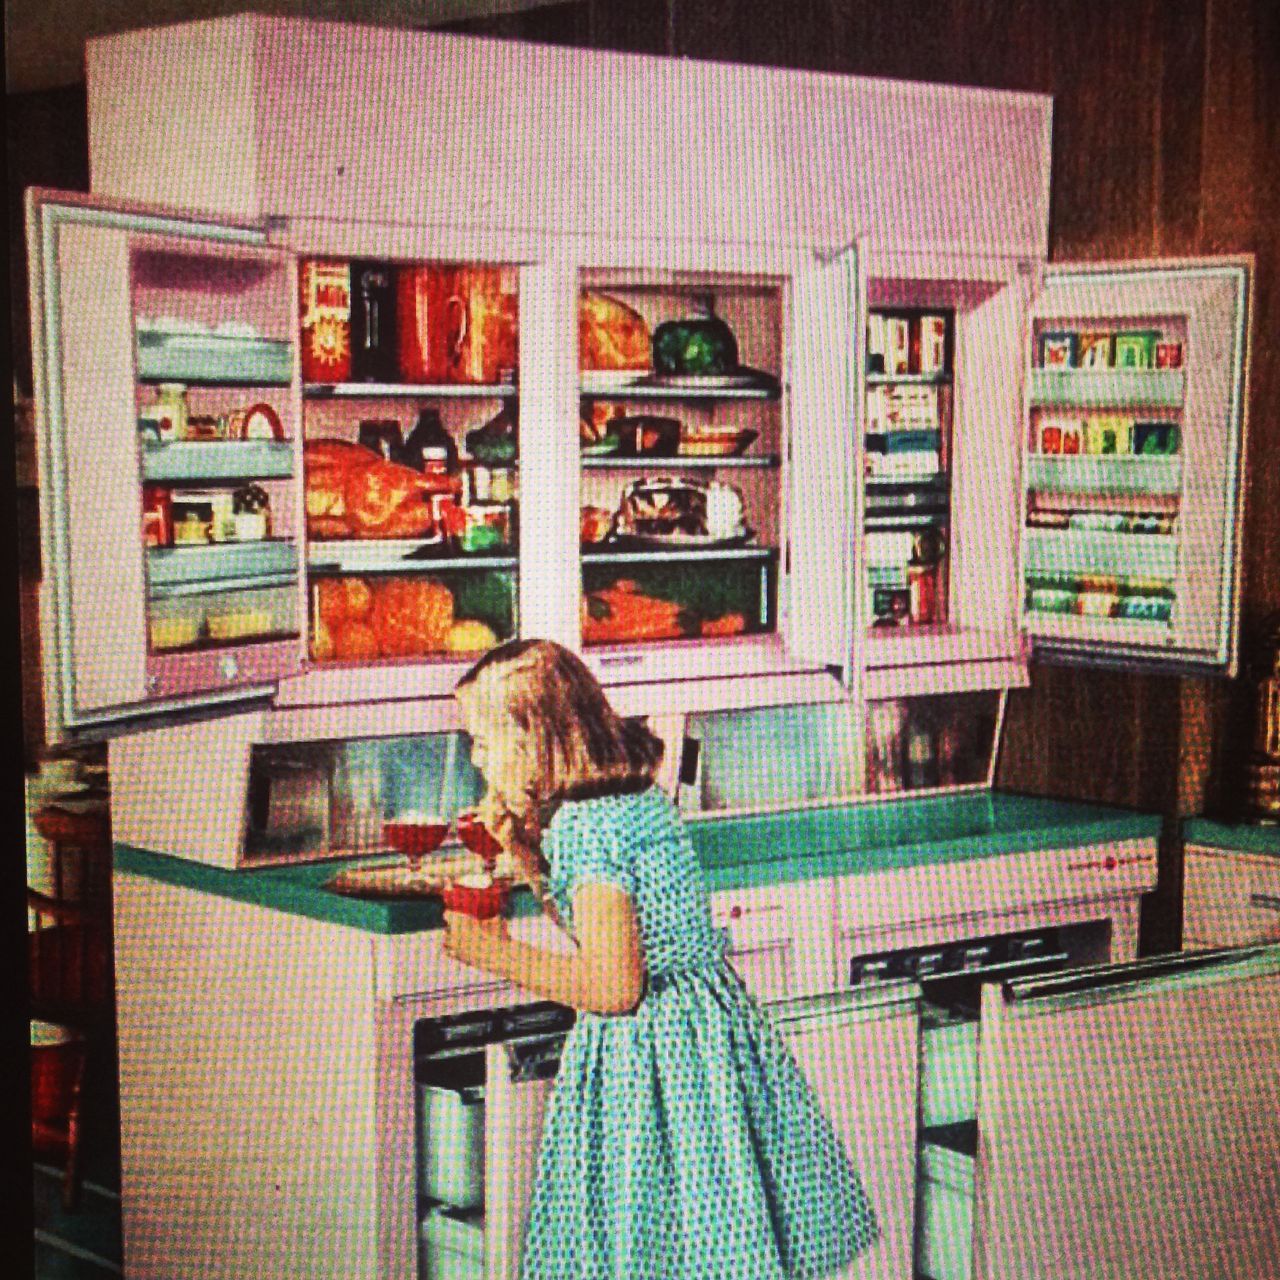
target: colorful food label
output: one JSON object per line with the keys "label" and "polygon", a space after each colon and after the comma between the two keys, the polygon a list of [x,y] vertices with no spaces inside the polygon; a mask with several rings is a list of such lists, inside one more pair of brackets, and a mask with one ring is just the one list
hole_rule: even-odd
{"label": "colorful food label", "polygon": [[1078,343],[1076,334],[1064,332],[1045,332],[1040,337],[1040,365],[1045,368],[1073,368],[1077,366]]}
{"label": "colorful food label", "polygon": [[1090,332],[1079,334],[1078,357],[1079,367],[1083,369],[1105,369],[1112,367],[1112,335],[1108,332],[1095,333]]}
{"label": "colorful food label", "polygon": [[946,358],[946,340],[947,326],[946,317],[941,315],[925,314],[920,319],[919,370],[921,374],[941,373],[945,370]]}
{"label": "colorful food label", "polygon": [[305,382],[330,383],[349,381],[352,373],[351,352],[351,277],[349,264],[340,260],[303,260],[299,267],[300,314],[302,378]]}
{"label": "colorful food label", "polygon": [[1153,331],[1133,331],[1117,333],[1114,340],[1114,364],[1116,368],[1149,369],[1153,367],[1156,341],[1158,335]]}
{"label": "colorful food label", "polygon": [[1183,359],[1183,350],[1181,342],[1161,342],[1155,346],[1155,367],[1159,369],[1176,369],[1182,367]]}

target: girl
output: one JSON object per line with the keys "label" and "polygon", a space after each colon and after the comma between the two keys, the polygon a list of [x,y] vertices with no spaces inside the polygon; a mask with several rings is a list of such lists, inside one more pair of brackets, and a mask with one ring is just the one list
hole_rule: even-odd
{"label": "girl", "polygon": [[726,963],[693,846],[675,808],[653,781],[663,746],[641,723],[620,721],[586,666],[568,650],[547,641],[515,641],[494,648],[461,680],[456,694],[487,791],[481,810],[552,917],[570,929],[577,946],[571,954],[554,954],[512,939],[503,920],[483,922],[448,912],[445,947],[454,957],[581,1011],[567,1042],[545,1126],[524,1249],[523,1280],[778,1280],[831,1275],[875,1240],[878,1230],[858,1177],[787,1048]]}

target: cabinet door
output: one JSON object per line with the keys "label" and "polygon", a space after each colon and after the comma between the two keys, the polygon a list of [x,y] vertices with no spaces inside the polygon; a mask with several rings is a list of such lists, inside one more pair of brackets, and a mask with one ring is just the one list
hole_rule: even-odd
{"label": "cabinet door", "polygon": [[1197,262],[1051,268],[1033,316],[1024,447],[1022,562],[1022,624],[1039,650],[1070,661],[1232,673],[1236,665],[1241,483],[1250,305],[1250,263],[1242,258]]}
{"label": "cabinet door", "polygon": [[787,487],[785,587],[788,645],[797,655],[837,669],[848,685],[859,667],[852,656],[858,582],[854,548],[862,519],[862,496],[858,479],[863,393],[862,335],[865,331],[866,286],[857,249],[852,246],[833,259],[797,274],[791,283],[789,320],[789,482]]}
{"label": "cabinet door", "polygon": [[[51,739],[121,728],[141,715],[220,704],[269,691],[277,678],[300,665],[296,458],[297,382],[291,320],[293,267],[290,257],[264,248],[261,232],[143,210],[124,211],[60,192],[31,192],[28,197],[34,367],[41,474],[42,639],[48,730]],[[249,438],[250,407],[270,402],[278,428],[270,438]],[[190,416],[185,430],[164,398],[184,405]],[[238,523],[251,491],[257,519]],[[180,533],[174,513],[189,515]]]}
{"label": "cabinet door", "polygon": [[1243,1280],[1275,1275],[1280,1251],[1280,1220],[1275,1211],[1280,1189],[1280,946],[1158,959],[984,987],[979,1054],[974,1274],[980,1280],[1015,1280],[1050,1275],[1060,1280],[1118,1280],[1157,1275],[1168,1280]]}
{"label": "cabinet door", "polygon": [[[880,1241],[841,1274],[868,1280],[911,1280],[915,1184],[919,1022],[914,984],[893,984],[896,992],[875,994],[849,993],[775,1005],[771,1009],[789,1039],[792,1051],[858,1169],[880,1227]],[[797,1016],[786,1011],[809,1005],[809,1013]]]}

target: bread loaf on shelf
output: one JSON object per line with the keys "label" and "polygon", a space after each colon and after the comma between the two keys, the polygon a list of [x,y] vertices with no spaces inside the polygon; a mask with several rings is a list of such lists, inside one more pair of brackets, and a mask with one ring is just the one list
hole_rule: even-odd
{"label": "bread loaf on shelf", "polygon": [[583,291],[579,301],[580,367],[584,370],[631,370],[643,372],[652,368],[652,354],[650,334],[646,323],[639,313],[624,303],[608,295],[592,291]]}

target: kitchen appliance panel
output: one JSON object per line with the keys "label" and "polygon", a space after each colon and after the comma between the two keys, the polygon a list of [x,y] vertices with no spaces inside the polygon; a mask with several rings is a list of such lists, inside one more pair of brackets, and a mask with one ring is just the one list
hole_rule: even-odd
{"label": "kitchen appliance panel", "polygon": [[911,1223],[915,1192],[916,1099],[918,1086],[918,987],[912,982],[896,982],[872,992],[841,992],[776,1002],[766,1008],[781,1031],[862,1178],[882,1233],[879,1242],[840,1275],[861,1280],[909,1280],[913,1276]]}
{"label": "kitchen appliance panel", "polygon": [[980,1280],[1016,1280],[1050,1274],[1063,1280],[1124,1280],[1155,1272],[1172,1280],[1254,1280],[1279,1274],[1280,1245],[1280,1060],[1275,1029],[1280,1023],[1280,946],[1154,959],[984,987],[979,1077],[975,1276]]}
{"label": "kitchen appliance panel", "polygon": [[796,273],[791,282],[787,318],[788,337],[786,379],[790,389],[786,426],[790,447],[785,499],[788,548],[785,572],[785,632],[791,653],[838,669],[846,686],[856,686],[862,669],[853,652],[853,637],[863,631],[857,579],[849,570],[862,517],[862,486],[857,482],[862,459],[863,377],[862,336],[865,332],[866,284],[858,248],[851,245],[833,258]]}
{"label": "kitchen appliance panel", "polygon": [[45,703],[67,726],[120,706],[141,703],[147,698],[141,488],[127,481],[138,472],[133,383],[132,320],[129,299],[129,245],[127,232],[119,227],[80,224],[32,201],[29,212],[38,229],[38,255],[32,259],[45,327],[42,376],[37,386],[37,425],[42,434],[42,478],[46,620],[57,629],[45,635],[46,672],[60,668],[58,687]]}
{"label": "kitchen appliance panel", "polygon": [[540,1136],[547,1105],[553,1088],[553,1079],[520,1079],[508,1045],[495,1043],[486,1049],[486,1098],[487,1116],[484,1140],[486,1171],[486,1273],[490,1280],[518,1280],[525,1228],[536,1169]]}

